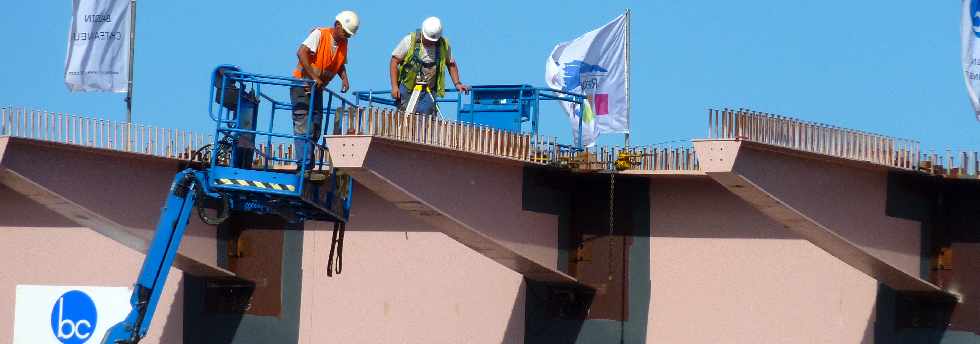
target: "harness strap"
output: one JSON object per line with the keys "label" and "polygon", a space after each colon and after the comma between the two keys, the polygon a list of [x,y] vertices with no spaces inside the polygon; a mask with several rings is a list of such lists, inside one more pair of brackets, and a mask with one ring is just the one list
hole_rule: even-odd
{"label": "harness strap", "polygon": [[[436,44],[434,58],[432,63],[424,63],[421,59],[420,52],[423,47],[423,41],[424,37],[421,32],[417,30],[415,33],[416,39],[414,43],[414,50],[412,58],[412,63],[416,69],[416,80],[421,76],[423,67],[429,68],[438,67],[441,56],[441,52],[442,48],[441,45],[443,42],[441,38]],[[438,70],[433,73],[433,80],[430,82],[437,82],[440,75],[439,70]]]}

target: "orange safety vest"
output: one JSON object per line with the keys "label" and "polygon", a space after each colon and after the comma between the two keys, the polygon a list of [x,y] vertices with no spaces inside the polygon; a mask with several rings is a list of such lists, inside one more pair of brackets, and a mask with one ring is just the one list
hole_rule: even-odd
{"label": "orange safety vest", "polygon": [[[346,62],[347,46],[347,41],[339,43],[335,54],[333,53],[331,44],[333,40],[332,32],[334,28],[319,28],[320,32],[320,40],[315,53],[310,56],[313,66],[323,71],[329,71],[335,74],[339,72]],[[294,78],[303,78],[304,74],[301,63],[298,62],[296,68],[293,72]]]}

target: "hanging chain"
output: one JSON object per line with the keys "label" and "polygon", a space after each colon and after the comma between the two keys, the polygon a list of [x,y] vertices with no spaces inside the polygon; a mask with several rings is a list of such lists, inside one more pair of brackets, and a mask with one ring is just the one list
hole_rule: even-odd
{"label": "hanging chain", "polygon": [[614,209],[615,181],[615,177],[616,173],[610,173],[609,188],[609,223],[607,240],[608,238],[608,280],[612,282],[613,276],[613,261],[614,241],[613,237],[614,231],[614,220],[615,214]]}

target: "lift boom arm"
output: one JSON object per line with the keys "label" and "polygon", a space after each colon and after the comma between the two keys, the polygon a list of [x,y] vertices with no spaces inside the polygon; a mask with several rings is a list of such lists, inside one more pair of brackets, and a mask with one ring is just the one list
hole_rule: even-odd
{"label": "lift boom arm", "polygon": [[130,300],[132,309],[123,321],[111,327],[102,341],[103,344],[135,344],[146,334],[163,288],[188,222],[191,211],[198,196],[198,190],[203,190],[204,180],[202,173],[189,169],[177,173],[172,184],[152,241],[142,266]]}
{"label": "lift boom arm", "polygon": [[[207,201],[220,201],[219,216],[209,221],[204,213],[199,214],[205,223],[213,225],[227,218],[231,211],[279,216],[296,224],[309,220],[334,221],[340,236],[331,247],[336,246],[339,271],[343,224],[349,215],[352,186],[350,176],[334,174],[329,165],[329,153],[324,147],[320,162],[314,161],[313,154],[303,154],[295,159],[273,156],[271,149],[273,140],[292,140],[297,146],[312,149],[318,145],[308,134],[282,133],[274,131],[275,110],[293,110],[291,104],[277,101],[260,92],[258,86],[267,85],[281,87],[312,87],[313,81],[241,72],[238,67],[221,65],[212,73],[212,86],[208,113],[217,126],[213,143],[198,150],[195,160],[208,164],[200,169],[185,169],[174,177],[158,223],[130,299],[131,310],[124,320],[110,327],[102,340],[102,344],[136,344],[146,335],[193,209]],[[259,96],[273,103],[267,129],[257,127]],[[328,183],[305,180],[306,172],[329,172],[334,180]],[[353,104],[326,88],[329,93],[327,109],[331,108],[330,102],[337,98],[345,107]],[[293,164],[299,168],[299,173],[279,170],[276,164]],[[254,147],[256,137],[266,137],[266,148],[262,150]],[[313,116],[307,116],[307,127],[313,127]],[[259,164],[251,159],[261,157],[263,163]],[[207,158],[201,152],[211,152]],[[314,112],[311,101],[309,112]]]}

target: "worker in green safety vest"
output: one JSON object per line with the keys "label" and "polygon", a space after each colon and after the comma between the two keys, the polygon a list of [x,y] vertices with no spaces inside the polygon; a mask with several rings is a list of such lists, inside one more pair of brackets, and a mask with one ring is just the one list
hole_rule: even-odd
{"label": "worker in green safety vest", "polygon": [[442,36],[442,25],[440,19],[436,17],[429,17],[423,21],[421,29],[405,36],[393,50],[390,65],[391,95],[398,105],[400,110],[405,111],[410,96],[416,85],[424,85],[415,109],[416,113],[431,115],[436,110],[435,99],[445,95],[445,81],[444,70],[448,70],[456,89],[461,92],[468,93],[471,88],[460,81],[458,69],[456,62],[452,55],[450,45],[446,38]]}

